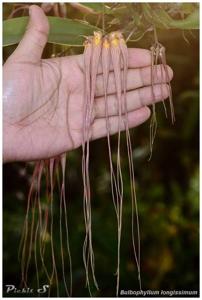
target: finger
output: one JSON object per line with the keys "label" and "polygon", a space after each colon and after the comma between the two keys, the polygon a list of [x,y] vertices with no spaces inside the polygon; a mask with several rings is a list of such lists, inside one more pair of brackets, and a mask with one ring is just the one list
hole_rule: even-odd
{"label": "finger", "polygon": [[[129,69],[127,73],[127,91],[132,90],[146,86],[151,85],[151,68],[150,66],[148,67],[141,68],[135,69]],[[169,79],[164,69],[161,68],[163,67],[159,65],[154,67],[154,74],[153,83],[156,84],[161,83],[165,83],[171,80],[173,76],[173,72],[171,68],[167,65],[168,75]],[[95,93],[96,97],[104,96],[103,77],[101,74],[97,76],[96,86],[96,90]],[[108,88],[107,92],[108,94],[112,94],[116,93],[116,86],[113,72],[110,72],[108,84]]]}
{"label": "finger", "polygon": [[[135,127],[141,124],[147,120],[150,116],[150,109],[147,107],[143,107],[139,109],[134,111],[133,111],[128,114],[128,122],[129,128]],[[92,133],[91,137],[92,139],[96,139],[107,136],[107,131],[106,120],[105,118],[101,118],[95,120],[92,126]],[[114,134],[118,132],[119,124],[119,117],[117,116],[113,116],[109,118],[110,134]],[[125,130],[125,126],[122,120],[120,126],[121,127],[121,131]]]}
{"label": "finger", "polygon": [[[145,67],[151,65],[151,53],[149,50],[136,48],[128,48],[128,67],[131,68],[140,68]],[[76,58],[80,68],[81,69],[84,71],[84,64],[83,55],[77,55]],[[102,66],[101,61],[98,67],[98,74],[100,74],[104,71],[102,71]],[[113,69],[113,66],[111,62],[110,67],[110,71],[114,70]],[[123,69],[123,64],[122,67]]]}
{"label": "finger", "polygon": [[43,11],[40,7],[36,5],[32,5],[29,9],[29,16],[30,14],[29,22],[27,28],[27,29],[21,41],[16,49],[13,54],[13,57],[20,59],[34,63],[38,62],[40,59],[44,48],[48,38],[49,29],[49,25],[48,20]]}
{"label": "finger", "polygon": [[[149,105],[153,103],[158,102],[165,99],[169,96],[169,86],[165,84],[156,84],[158,85],[154,85],[153,92],[151,86],[146,87],[127,92],[126,104],[127,110],[128,112],[139,109],[143,106]],[[95,118],[104,118],[106,114],[105,113],[105,97],[96,98],[96,99],[94,107],[94,114]],[[110,116],[114,116],[118,115],[118,102],[117,98],[115,94],[107,96],[108,115]],[[122,112],[124,113],[125,112],[124,105],[124,99],[123,97],[122,108]]]}

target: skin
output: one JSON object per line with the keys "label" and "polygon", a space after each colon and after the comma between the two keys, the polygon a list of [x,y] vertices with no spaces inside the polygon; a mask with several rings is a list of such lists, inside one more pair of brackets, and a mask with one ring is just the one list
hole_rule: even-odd
{"label": "skin", "polygon": [[[82,145],[84,104],[84,68],[83,55],[46,59],[40,59],[46,43],[49,30],[48,20],[40,7],[33,5],[30,9],[30,18],[27,30],[23,38],[14,52],[7,60],[4,65],[3,72],[3,148],[4,162],[36,160],[53,157],[78,147]],[[168,67],[168,78],[164,73],[164,79],[160,82],[154,78],[154,97],[151,88],[150,68],[151,58],[150,51],[143,49],[129,49],[129,71],[127,77],[127,99],[129,127],[135,127],[146,121],[150,115],[150,111],[147,105],[162,100],[162,91],[164,100],[168,97],[168,88],[165,83],[162,89],[160,83],[171,80],[173,75],[172,70]],[[91,140],[107,136],[102,68],[100,63],[96,83],[95,98],[93,110],[93,118],[91,122],[90,135]],[[109,96],[109,121],[112,134],[118,132],[118,111],[114,78],[112,72],[109,76],[108,92]],[[160,65],[157,70],[160,76]],[[121,130],[124,130],[124,124],[122,124]]]}

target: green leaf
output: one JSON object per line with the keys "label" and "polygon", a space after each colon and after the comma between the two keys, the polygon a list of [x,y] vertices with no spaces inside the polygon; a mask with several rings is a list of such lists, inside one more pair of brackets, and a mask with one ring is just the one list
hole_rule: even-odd
{"label": "green leaf", "polygon": [[171,27],[173,27],[186,30],[187,29],[199,29],[199,9],[196,9],[194,12],[184,19],[182,20],[173,20],[170,24]]}
{"label": "green leaf", "polygon": [[180,6],[180,10],[185,14],[190,14],[194,11],[196,7],[195,4],[197,3],[181,3]]}
{"label": "green leaf", "polygon": [[169,29],[170,28],[170,24],[173,20],[165,10],[161,9],[155,9],[153,13],[155,22],[157,27]]}
{"label": "green leaf", "polygon": [[[83,46],[84,36],[88,36],[93,34],[93,32],[99,30],[99,28],[92,26],[85,22],[64,18],[52,17],[48,17],[49,22],[50,26],[50,31],[48,39],[48,42],[56,44],[76,46]],[[28,17],[21,17],[19,18],[15,18],[3,21],[3,46],[7,46],[19,43],[26,29],[28,21]]]}
{"label": "green leaf", "polygon": [[179,20],[175,20],[163,9],[162,8],[158,9],[152,9],[150,5],[146,3],[145,2],[142,6],[145,18],[154,25],[158,28],[166,29],[170,29],[173,28],[185,30],[190,29],[199,29],[199,9],[197,8],[188,16],[184,19]]}
{"label": "green leaf", "polygon": [[136,26],[141,26],[141,17],[139,13],[135,12],[133,14],[133,20]]}
{"label": "green leaf", "polygon": [[146,19],[150,22],[153,22],[153,16],[151,8],[149,4],[147,3],[142,3],[142,8],[145,18]]}

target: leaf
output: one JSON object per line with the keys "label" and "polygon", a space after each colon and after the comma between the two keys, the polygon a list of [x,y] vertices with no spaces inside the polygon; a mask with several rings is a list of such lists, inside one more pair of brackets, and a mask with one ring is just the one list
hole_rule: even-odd
{"label": "leaf", "polygon": [[[93,32],[99,30],[99,28],[80,21],[64,18],[52,17],[48,17],[49,22],[50,26],[50,31],[48,39],[48,42],[56,44],[76,46],[83,46],[84,36],[88,36],[93,34]],[[7,46],[19,43],[26,29],[28,21],[28,17],[21,17],[19,18],[15,18],[3,21],[3,46]]]}
{"label": "leaf", "polygon": [[150,22],[153,22],[153,16],[151,8],[149,4],[147,3],[142,3],[142,8],[145,18],[146,19]]}
{"label": "leaf", "polygon": [[181,3],[180,6],[180,11],[181,11],[185,14],[191,14],[196,8],[196,3]]}
{"label": "leaf", "polygon": [[194,12],[184,19],[182,20],[173,20],[170,24],[171,27],[173,27],[181,29],[199,29],[199,9],[196,9]]}
{"label": "leaf", "polygon": [[161,28],[166,29],[164,28],[168,29],[169,27],[168,23],[172,21],[172,18],[164,11],[166,10],[160,9],[152,9],[150,5],[147,3],[143,3],[142,6],[145,18],[148,21],[157,28]]}
{"label": "leaf", "polygon": [[157,9],[153,12],[154,16],[154,19],[157,27],[169,29],[170,28],[170,24],[173,20],[165,10],[161,9]]}
{"label": "leaf", "polygon": [[188,16],[184,19],[180,20],[174,20],[165,10],[161,8],[157,9],[152,9],[150,5],[146,3],[145,2],[142,6],[145,18],[146,19],[153,24],[158,28],[169,29],[173,28],[186,30],[189,29],[199,29],[199,9],[197,8]]}
{"label": "leaf", "polygon": [[133,20],[136,26],[141,26],[141,15],[139,13],[135,12],[133,14]]}

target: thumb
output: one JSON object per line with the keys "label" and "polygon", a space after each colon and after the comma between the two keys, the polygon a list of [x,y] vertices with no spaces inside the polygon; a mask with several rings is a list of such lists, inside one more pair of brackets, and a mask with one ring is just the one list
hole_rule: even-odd
{"label": "thumb", "polygon": [[38,62],[41,58],[42,53],[45,46],[48,40],[49,26],[48,20],[43,11],[40,7],[36,5],[32,5],[29,9],[29,17],[30,15],[29,21],[26,32],[25,33],[23,37],[15,51],[14,50],[13,56],[15,56],[15,58],[21,59],[30,61],[34,63]]}

